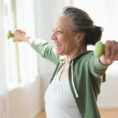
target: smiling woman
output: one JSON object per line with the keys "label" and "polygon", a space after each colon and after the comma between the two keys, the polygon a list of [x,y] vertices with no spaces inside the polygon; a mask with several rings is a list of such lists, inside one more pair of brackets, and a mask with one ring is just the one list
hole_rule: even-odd
{"label": "smiling woman", "polygon": [[[96,26],[88,14],[84,11],[78,8],[74,7],[65,7],[61,15],[58,19],[53,31],[51,38],[54,43],[54,47],[46,41],[40,41],[36,42],[34,39],[32,43],[24,31],[16,30],[14,33],[13,42],[26,42],[31,45],[32,48],[36,51],[43,57],[49,60],[58,66],[55,70],[50,81],[51,82],[45,94],[45,107],[47,118],[53,118],[58,117],[58,118],[62,117],[67,118],[100,118],[98,107],[96,105],[96,101],[100,92],[100,87],[101,83],[105,81],[105,74],[106,70],[110,64],[114,61],[118,60],[118,56],[117,51],[118,42],[112,41],[107,41],[105,44],[105,54],[99,58],[95,57],[92,51],[87,51],[87,45],[94,45],[97,41],[101,40],[102,28],[98,26]],[[60,62],[61,56],[66,56],[66,61]],[[52,50],[55,49],[55,53],[54,50]]]}

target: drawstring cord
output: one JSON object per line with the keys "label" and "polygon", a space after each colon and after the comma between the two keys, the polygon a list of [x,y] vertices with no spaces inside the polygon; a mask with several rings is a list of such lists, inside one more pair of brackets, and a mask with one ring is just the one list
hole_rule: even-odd
{"label": "drawstring cord", "polygon": [[72,60],[71,68],[72,80],[72,85],[76,96],[78,99],[79,96],[75,87],[74,81],[73,68],[73,62]]}

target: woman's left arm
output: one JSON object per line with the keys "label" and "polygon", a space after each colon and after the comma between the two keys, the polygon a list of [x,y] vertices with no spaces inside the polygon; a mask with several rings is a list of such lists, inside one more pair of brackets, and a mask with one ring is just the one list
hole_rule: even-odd
{"label": "woman's left arm", "polygon": [[113,62],[118,60],[118,42],[114,41],[115,40],[111,41],[109,40],[105,43],[104,50],[104,55],[100,57],[100,62],[103,64],[107,65],[111,65]]}
{"label": "woman's left arm", "polygon": [[105,44],[105,50],[104,48],[105,52],[104,55],[99,58],[94,57],[96,56],[91,56],[89,64],[89,68],[92,76],[95,78],[101,78],[101,75],[102,77],[105,73],[109,65],[111,65],[113,62],[114,61],[118,60],[118,42],[112,41],[107,41]]}

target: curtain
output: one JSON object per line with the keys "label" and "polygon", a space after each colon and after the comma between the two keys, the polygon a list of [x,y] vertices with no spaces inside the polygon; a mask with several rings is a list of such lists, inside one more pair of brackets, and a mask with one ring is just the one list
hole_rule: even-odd
{"label": "curtain", "polygon": [[7,84],[6,80],[7,82],[6,70],[7,66],[6,64],[6,60],[5,55],[6,57],[6,51],[4,47],[6,47],[5,35],[4,24],[4,14],[3,16],[4,12],[3,14],[4,10],[3,5],[4,4],[2,0],[0,0],[0,118],[8,118],[9,116],[9,111],[8,96]]}
{"label": "curtain", "polygon": [[33,0],[8,0],[0,0],[0,118],[9,118],[10,116],[10,109],[8,108],[13,107],[9,104],[11,97],[9,100],[9,90],[19,86],[19,84],[22,85],[30,83],[34,80],[35,80],[37,75],[38,75],[38,71],[37,56],[36,52],[34,52],[28,44],[24,43],[18,44],[20,43],[14,43],[13,44],[12,39],[7,40],[6,35],[9,29],[14,31],[16,27],[17,28],[25,31],[28,33],[33,37],[35,36],[34,17],[34,11]]}
{"label": "curtain", "polygon": [[[38,70],[37,53],[27,44],[22,42],[18,44],[19,52],[19,68],[21,81],[24,85],[25,84],[32,82],[35,79],[38,74]],[[32,0],[16,0],[16,15],[17,25],[17,29],[20,29],[26,32],[27,34],[28,35],[35,39],[35,21],[34,23],[35,18],[34,13],[34,1]]]}

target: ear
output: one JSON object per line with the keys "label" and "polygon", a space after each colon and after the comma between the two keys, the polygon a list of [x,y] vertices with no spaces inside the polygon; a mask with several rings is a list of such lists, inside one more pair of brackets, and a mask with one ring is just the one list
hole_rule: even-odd
{"label": "ear", "polygon": [[77,33],[75,38],[78,44],[78,42],[83,42],[85,35],[85,33],[81,32],[83,33]]}

